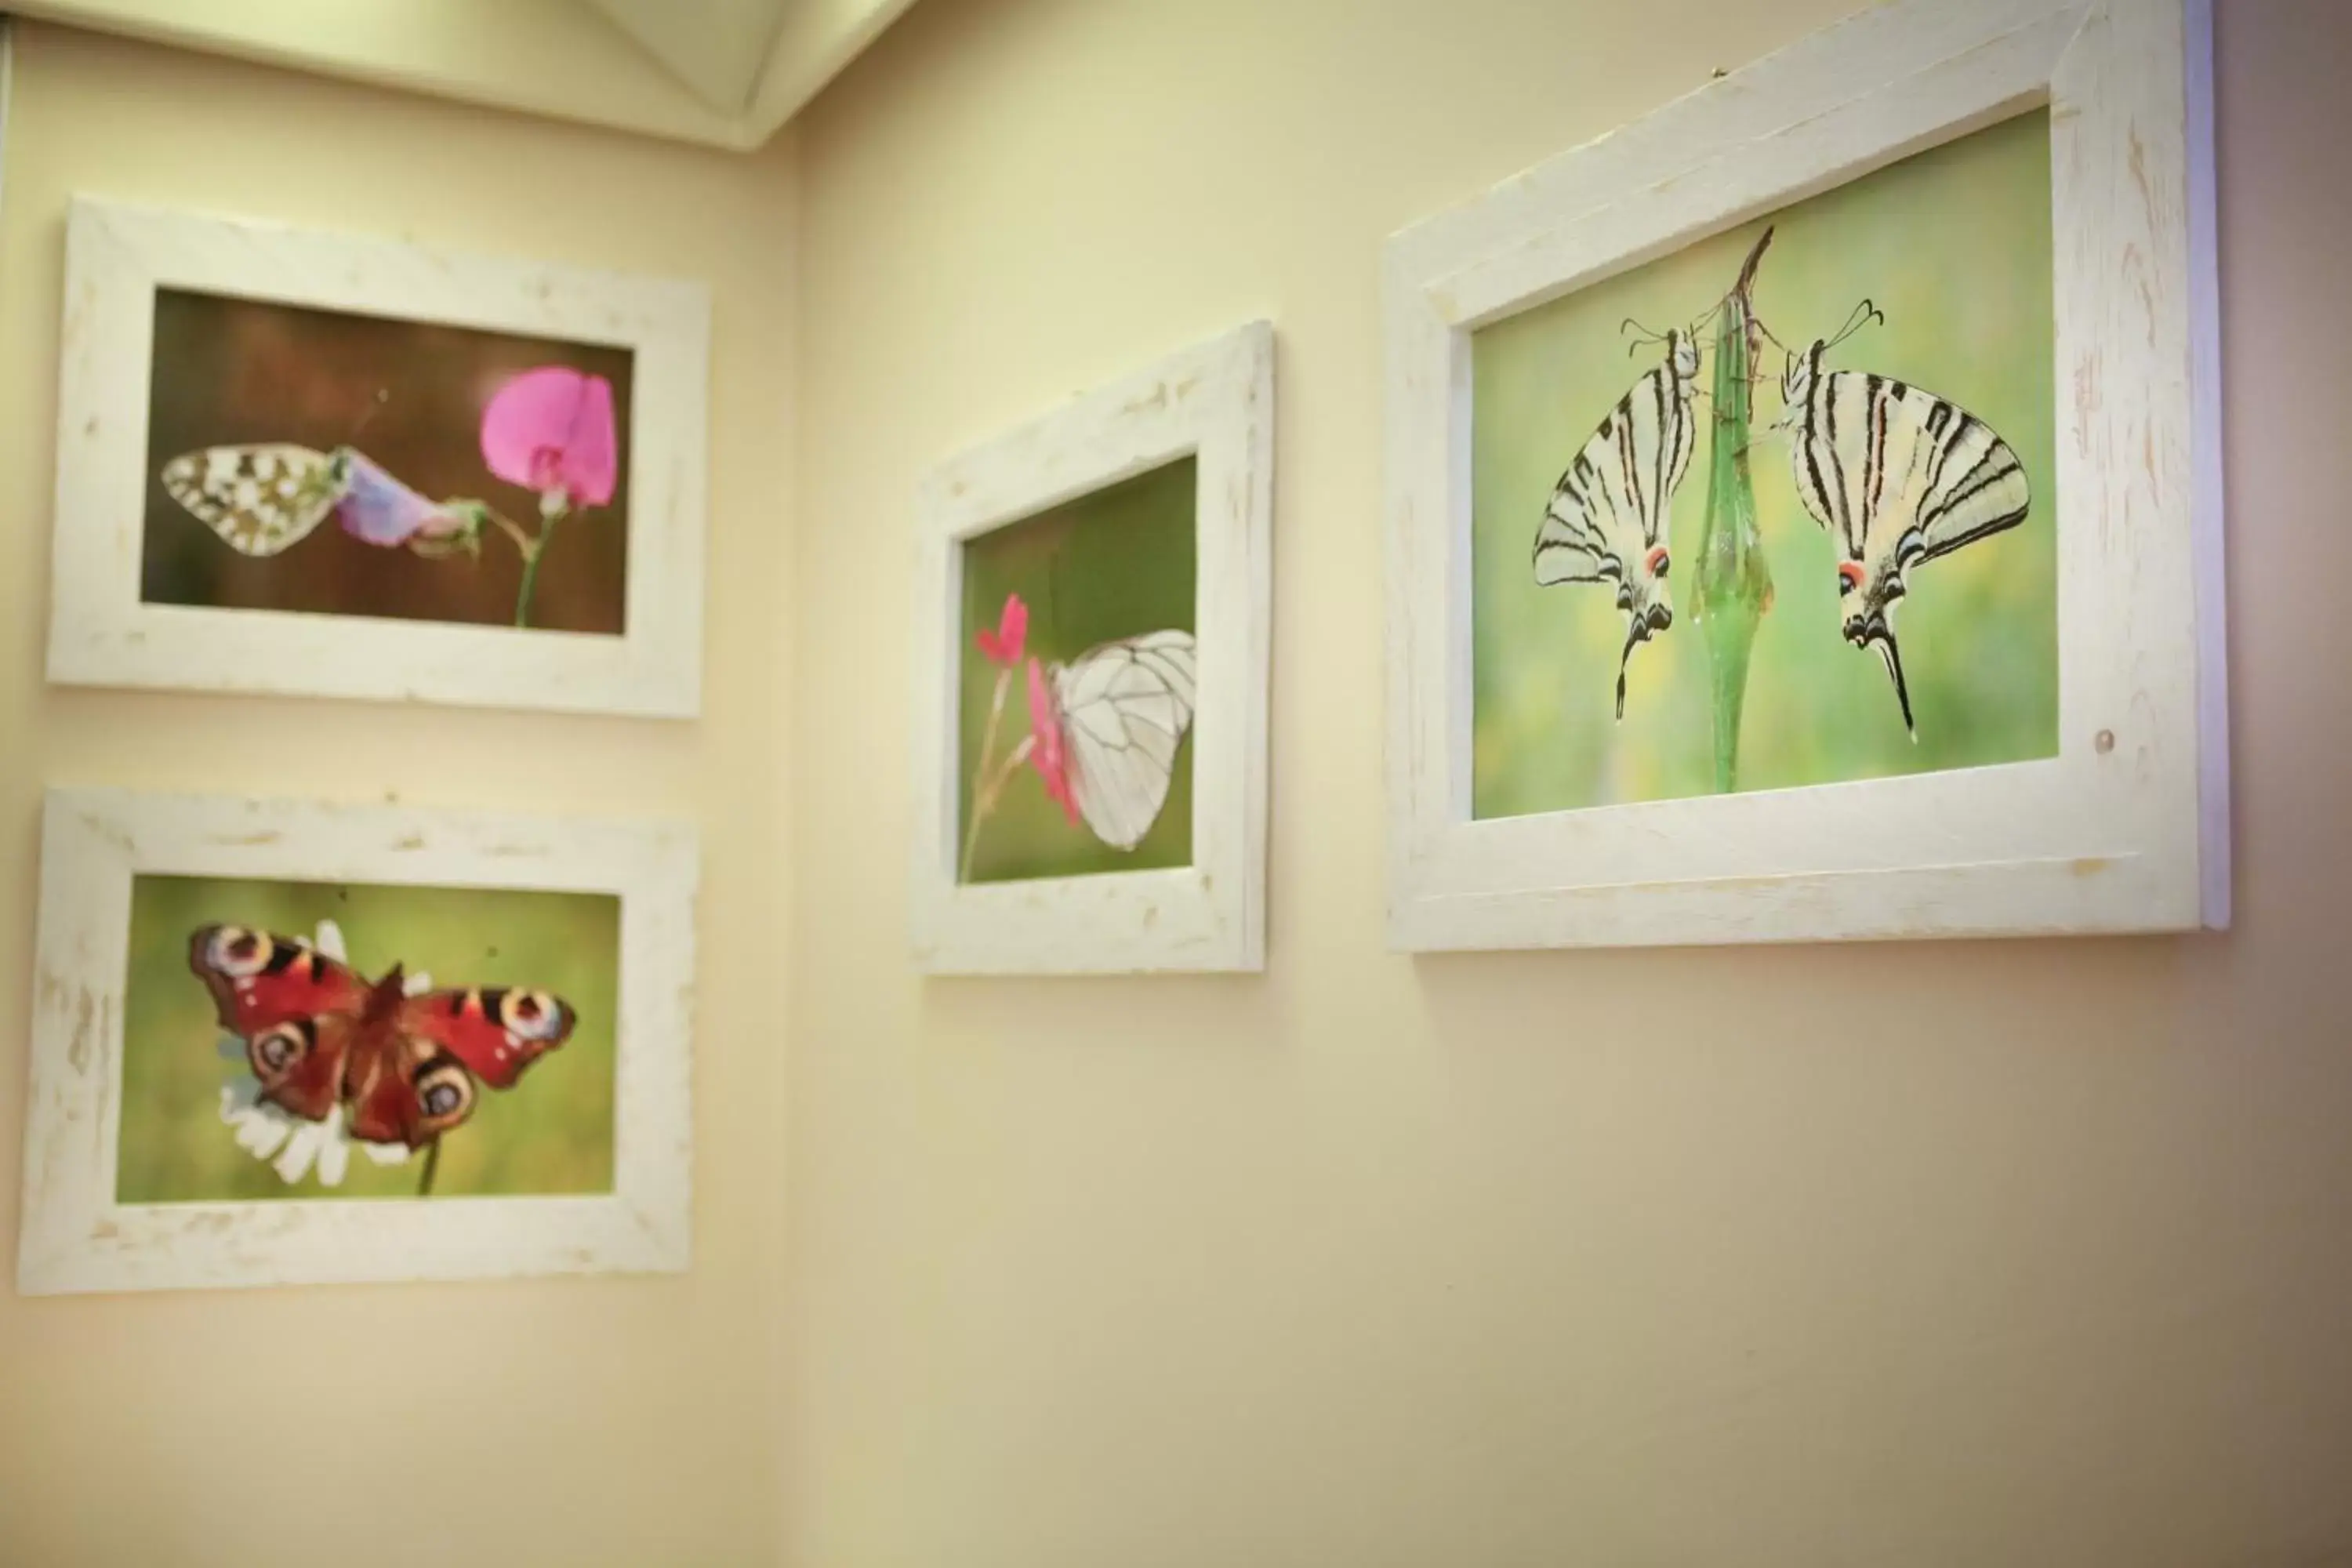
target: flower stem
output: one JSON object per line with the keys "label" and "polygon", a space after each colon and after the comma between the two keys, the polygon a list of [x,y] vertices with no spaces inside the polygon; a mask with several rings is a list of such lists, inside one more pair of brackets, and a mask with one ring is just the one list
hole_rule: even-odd
{"label": "flower stem", "polygon": [[1009,689],[1012,668],[1008,666],[1000,668],[993,690],[989,721],[983,735],[982,750],[973,774],[973,795],[960,866],[959,881],[969,881],[982,821],[994,802],[994,790],[984,791],[982,782],[988,773]]}
{"label": "flower stem", "polygon": [[476,502],[461,503],[478,509],[480,515],[501,530],[515,545],[520,554],[528,559],[533,547],[533,541],[519,525],[485,503]]}
{"label": "flower stem", "polygon": [[440,1139],[436,1137],[427,1145],[426,1155],[416,1194],[421,1197],[431,1195],[437,1173],[437,1167],[441,1146]]}
{"label": "flower stem", "polygon": [[515,625],[519,627],[529,627],[529,614],[541,562],[563,512],[558,508],[543,514],[541,530],[536,540],[530,541],[523,550],[523,569],[517,604]]}
{"label": "flower stem", "polygon": [[976,847],[978,824],[992,812],[1003,790],[1032,755],[1034,737],[1024,737],[1008,754],[997,771],[978,791],[972,813],[974,827],[967,838],[960,880],[969,880],[972,852]]}

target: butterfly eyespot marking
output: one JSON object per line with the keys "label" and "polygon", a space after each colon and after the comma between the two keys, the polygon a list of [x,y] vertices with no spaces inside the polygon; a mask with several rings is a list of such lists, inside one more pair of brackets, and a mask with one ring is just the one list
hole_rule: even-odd
{"label": "butterfly eyespot marking", "polygon": [[514,1038],[530,1041],[549,1040],[558,1037],[564,1027],[566,1008],[546,991],[493,989],[483,994],[484,1007]]}
{"label": "butterfly eyespot marking", "polygon": [[1669,552],[1664,545],[1651,547],[1645,558],[1646,568],[1654,577],[1663,579],[1668,576],[1670,564]]}
{"label": "butterfly eyespot marking", "polygon": [[1862,563],[1852,561],[1840,562],[1837,569],[1842,597],[1861,586],[1864,579],[1865,570]]}
{"label": "butterfly eyespot marking", "polygon": [[441,1131],[470,1112],[475,1094],[472,1079],[459,1064],[444,1055],[424,1064],[413,1079],[420,1113],[429,1131]]}
{"label": "butterfly eyespot marking", "polygon": [[267,967],[274,951],[274,943],[265,933],[245,927],[223,926],[215,930],[206,946],[205,962],[208,966],[224,974],[247,983]]}
{"label": "butterfly eyespot marking", "polygon": [[284,1078],[316,1047],[316,1026],[309,1020],[289,1020],[253,1036],[247,1043],[247,1057],[257,1077],[266,1083]]}

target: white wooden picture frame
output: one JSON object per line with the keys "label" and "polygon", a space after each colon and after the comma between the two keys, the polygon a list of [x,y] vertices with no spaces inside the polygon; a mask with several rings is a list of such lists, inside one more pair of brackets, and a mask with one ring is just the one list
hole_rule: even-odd
{"label": "white wooden picture frame", "polygon": [[[1814,35],[1390,240],[1383,268],[1389,401],[1391,942],[1407,951],[2187,930],[2229,921],[2228,811],[2209,0],[1894,0]],[[2040,104],[2051,110],[2058,435],[2058,755],[2046,761],[1790,789],[1473,819],[1469,463],[1472,332]]]}
{"label": "white wooden picture frame", "polygon": [[[1185,351],[941,464],[919,487],[917,582],[911,934],[918,966],[930,974],[1256,971],[1263,967],[1266,731],[1273,462],[1274,331],[1260,321]],[[964,639],[961,615],[963,548],[970,540],[1189,456],[1197,458],[1196,700],[1192,720],[1192,859],[1181,867],[977,884],[959,881],[958,693]]]}
{"label": "white wooden picture frame", "polygon": [[[337,697],[689,719],[700,710],[709,294],[697,282],[635,278],[79,197],[70,205],[67,241],[48,677],[57,683]],[[165,289],[358,315],[627,349],[633,356],[627,460],[627,563],[622,631],[617,636],[427,620],[142,602],[142,559],[148,489],[150,390],[157,291]]]}
{"label": "white wooden picture frame", "polygon": [[[594,1273],[684,1271],[690,1247],[689,1033],[695,952],[696,839],[690,826],[444,814],[394,806],[299,804],[88,790],[57,790],[46,801],[18,1272],[19,1290],[32,1294]],[[283,1197],[257,1202],[117,1202],[129,937],[135,876],[144,874],[617,894],[620,934],[612,1191],[574,1196]],[[190,1115],[209,1123],[215,1108],[200,1105]],[[509,1093],[530,1094],[529,1074]]]}

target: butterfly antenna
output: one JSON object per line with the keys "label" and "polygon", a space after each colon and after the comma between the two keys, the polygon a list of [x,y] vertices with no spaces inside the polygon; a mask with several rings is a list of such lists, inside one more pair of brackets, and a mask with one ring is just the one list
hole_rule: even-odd
{"label": "butterfly antenna", "polygon": [[350,445],[356,443],[360,436],[379,412],[387,405],[389,398],[389,388],[379,387],[366,409],[352,427],[345,444]]}
{"label": "butterfly antenna", "polygon": [[1857,305],[1836,334],[1829,340],[1826,347],[1833,348],[1871,322],[1884,323],[1885,319],[1883,313],[1869,298],[1865,297]]}
{"label": "butterfly antenna", "polygon": [[1621,322],[1620,334],[1633,333],[1627,351],[1630,357],[1643,347],[1664,342],[1669,334],[1654,330],[1629,316]]}

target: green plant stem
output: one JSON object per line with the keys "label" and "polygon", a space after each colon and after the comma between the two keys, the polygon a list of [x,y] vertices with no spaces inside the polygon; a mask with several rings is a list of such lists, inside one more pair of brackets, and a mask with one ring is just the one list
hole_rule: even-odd
{"label": "green plant stem", "polygon": [[1033,746],[1033,737],[1024,737],[1009,754],[995,773],[976,788],[968,830],[959,870],[959,882],[970,881],[981,825],[992,812],[1003,791],[1029,758]]}
{"label": "green plant stem", "polygon": [[528,559],[534,542],[520,526],[486,504],[478,502],[459,503],[472,508],[481,518],[500,529],[515,545],[520,554]]}
{"label": "green plant stem", "polygon": [[541,562],[564,511],[559,509],[543,514],[541,532],[536,539],[518,543],[523,553],[523,569],[517,604],[515,626],[528,628],[530,610]]}
{"label": "green plant stem", "polygon": [[437,1136],[426,1147],[425,1159],[416,1194],[421,1197],[431,1195],[437,1173],[437,1166],[441,1146]]}
{"label": "green plant stem", "polygon": [[1695,589],[1697,611],[1709,657],[1715,787],[1721,794],[1737,790],[1740,724],[1750,658],[1762,616],[1770,607],[1773,590],[1758,526],[1749,457],[1754,318],[1751,295],[1755,274],[1773,233],[1768,227],[1747,257],[1737,283],[1719,309],[1715,341],[1709,481]]}
{"label": "green plant stem", "polygon": [[989,721],[983,734],[982,749],[973,774],[974,789],[960,866],[959,881],[969,881],[980,826],[987,805],[993,805],[993,791],[983,795],[982,780],[988,776],[1013,671],[1010,666],[1001,668],[994,686]]}

